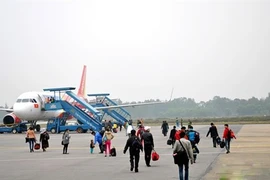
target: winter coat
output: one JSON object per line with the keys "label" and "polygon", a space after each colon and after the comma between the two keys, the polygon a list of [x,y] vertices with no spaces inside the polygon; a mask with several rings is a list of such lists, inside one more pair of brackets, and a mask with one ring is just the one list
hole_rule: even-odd
{"label": "winter coat", "polygon": [[98,132],[96,132],[95,137],[94,145],[95,144],[98,142],[100,144],[102,144],[102,135]]}
{"label": "winter coat", "polygon": [[219,136],[218,133],[216,126],[211,126],[209,129],[209,130],[206,136],[210,135],[209,134],[210,132],[211,136],[212,137],[218,137]]}
{"label": "winter coat", "polygon": [[154,147],[154,143],[152,134],[151,133],[146,131],[146,133],[145,131],[142,135],[142,138],[141,138],[144,142],[144,146],[150,146]]}
{"label": "winter coat", "polygon": [[43,132],[45,133],[40,134],[40,141],[42,145],[42,148],[48,148],[49,146],[49,141],[48,143],[49,138],[50,138],[48,133],[47,132]]}
{"label": "winter coat", "polygon": [[69,144],[70,137],[69,132],[68,134],[67,132],[63,134],[62,138],[63,144]]}

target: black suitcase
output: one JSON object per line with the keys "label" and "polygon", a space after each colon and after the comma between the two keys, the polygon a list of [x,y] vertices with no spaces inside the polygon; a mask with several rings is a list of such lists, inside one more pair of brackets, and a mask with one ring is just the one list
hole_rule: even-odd
{"label": "black suitcase", "polygon": [[219,146],[221,142],[221,138],[219,137],[216,138],[216,142]]}
{"label": "black suitcase", "polygon": [[110,155],[112,156],[116,156],[116,150],[114,146],[110,151]]}
{"label": "black suitcase", "polygon": [[226,142],[222,141],[220,143],[220,148],[224,148],[225,147],[225,143]]}
{"label": "black suitcase", "polygon": [[167,141],[167,145],[172,145],[172,139],[168,139]]}

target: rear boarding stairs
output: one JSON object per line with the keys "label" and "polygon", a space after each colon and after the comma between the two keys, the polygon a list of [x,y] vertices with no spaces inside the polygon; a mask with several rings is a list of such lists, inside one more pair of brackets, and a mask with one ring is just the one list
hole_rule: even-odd
{"label": "rear boarding stairs", "polygon": [[[117,107],[119,108],[109,109],[102,109],[102,118],[106,115],[110,116],[111,117],[119,123],[119,124],[124,125],[131,119],[131,115],[123,108],[121,107]],[[96,102],[91,104],[94,107],[99,107],[114,106],[118,106],[118,104],[116,103],[108,97],[111,94],[106,93],[102,94],[89,94],[87,95],[92,97],[95,96],[96,98]]]}

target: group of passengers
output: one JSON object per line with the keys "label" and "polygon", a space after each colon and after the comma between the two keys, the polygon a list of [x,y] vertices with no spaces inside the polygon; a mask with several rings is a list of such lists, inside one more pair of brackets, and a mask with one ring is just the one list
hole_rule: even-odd
{"label": "group of passengers", "polygon": [[[97,142],[99,144],[100,154],[104,154],[102,153],[105,152],[105,157],[110,156],[111,156],[111,141],[114,137],[114,135],[108,125],[105,130],[106,131],[102,130],[99,132],[92,131],[92,136],[93,134],[95,138],[93,145],[91,142],[90,144],[90,148],[94,148],[94,146]],[[92,149],[91,152],[93,152]]]}
{"label": "group of passengers", "polygon": [[[33,127],[30,127],[27,132],[26,135],[26,144],[28,141],[29,145],[30,153],[34,152],[34,149],[38,149],[37,150],[40,148],[40,144],[41,142],[41,147],[44,153],[49,146],[49,141],[50,137],[49,134],[46,129],[42,129],[40,133],[39,143],[37,140]],[[71,137],[69,134],[69,130],[67,129],[66,129],[62,136],[62,140],[61,144],[63,145],[63,154],[69,154],[67,153],[69,142],[69,141]]]}
{"label": "group of passengers", "polygon": [[[33,127],[30,127],[27,132],[26,135],[26,144],[28,141],[29,145],[30,153],[35,151],[34,150],[35,145],[39,146],[39,143],[37,143],[37,140]],[[44,153],[46,150],[49,146],[49,141],[50,137],[48,133],[44,128],[40,133],[40,136],[39,141],[42,145],[42,147],[41,147]]]}
{"label": "group of passengers", "polygon": [[47,97],[46,99],[46,103],[54,103],[55,101],[54,97]]}

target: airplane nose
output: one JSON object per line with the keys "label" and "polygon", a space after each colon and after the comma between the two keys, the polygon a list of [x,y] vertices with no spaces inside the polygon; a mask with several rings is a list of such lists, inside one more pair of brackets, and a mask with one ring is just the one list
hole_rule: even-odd
{"label": "airplane nose", "polygon": [[14,113],[15,115],[21,119],[26,119],[28,118],[24,115],[28,115],[27,114],[26,110],[24,106],[21,106],[24,104],[20,103],[15,103],[13,107]]}

